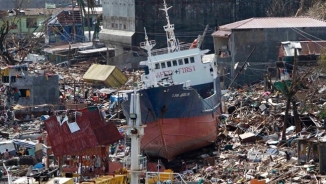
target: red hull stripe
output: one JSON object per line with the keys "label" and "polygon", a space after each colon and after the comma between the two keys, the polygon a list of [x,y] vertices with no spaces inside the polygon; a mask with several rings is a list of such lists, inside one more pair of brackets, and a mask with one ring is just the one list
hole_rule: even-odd
{"label": "red hull stripe", "polygon": [[173,159],[174,157],[183,153],[203,147],[212,143],[216,140],[218,125],[219,118],[217,113],[214,113],[214,117],[211,113],[208,113],[203,116],[187,118],[175,118],[159,119],[155,122],[147,123],[145,130],[145,134],[141,142],[141,146],[145,153],[151,156],[157,156],[165,158],[169,160]]}

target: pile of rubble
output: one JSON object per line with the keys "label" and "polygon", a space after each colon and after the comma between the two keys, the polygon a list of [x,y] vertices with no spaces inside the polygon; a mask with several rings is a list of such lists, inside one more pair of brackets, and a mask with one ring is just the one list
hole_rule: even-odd
{"label": "pile of rubble", "polygon": [[[300,126],[301,132],[296,132],[293,113],[291,109],[287,119],[289,123],[284,131],[286,97],[280,91],[268,90],[261,83],[252,86],[228,91],[222,98],[222,111],[219,135],[214,148],[203,148],[195,159],[189,157],[193,153],[188,153],[176,159],[178,163],[176,165],[184,176],[184,180],[202,183],[243,183],[247,182],[280,183],[303,183],[324,181],[322,175],[326,173],[326,161],[320,153],[326,150],[326,134],[324,122],[315,109],[304,109],[303,102],[298,103]],[[128,78],[127,84],[117,89],[100,89],[84,82],[82,78],[91,63],[80,63],[69,67],[47,63],[36,63],[29,66],[31,72],[43,71],[50,74],[58,74],[62,79],[60,83],[64,86],[63,91],[65,97],[71,96],[75,100],[77,95],[85,100],[77,103],[83,103],[87,105],[96,105],[101,108],[108,120],[114,118],[121,118],[116,114],[122,114],[117,105],[117,111],[112,111],[113,104],[108,96],[99,96],[98,100],[92,97],[96,93],[102,94],[104,90],[112,90],[114,95],[133,89],[134,83],[140,82],[141,71],[123,71]],[[32,123],[28,123],[12,126],[3,126],[0,131],[21,139],[26,138],[21,135],[42,133],[42,122],[38,118]],[[321,94],[309,102],[321,108],[325,102],[323,97],[326,87],[321,86],[317,93]],[[116,158],[121,157],[127,153],[130,147],[124,147],[124,142],[115,144],[114,154]],[[123,134],[124,128],[119,123],[119,130]],[[67,98],[67,102],[76,103]],[[90,95],[85,99],[86,92]],[[183,162],[187,164],[185,168]],[[170,165],[175,164],[171,161]]]}
{"label": "pile of rubble", "polygon": [[[281,136],[285,119],[285,107],[286,97],[276,90],[267,91],[260,83],[249,88],[228,91],[223,97],[223,109],[225,113],[221,115],[220,132],[216,144],[215,151],[206,152],[210,154],[199,154],[197,160],[204,159],[208,161],[201,163],[191,160],[186,160],[188,167],[183,172],[186,181],[195,181],[201,183],[244,183],[248,182],[255,183],[309,183],[326,182],[322,175],[326,173],[326,162],[322,153],[326,148],[326,133],[323,121],[317,114],[311,111],[299,114],[300,124],[302,128],[302,132],[295,132],[296,128],[294,123],[292,109],[290,111],[289,123],[286,127],[285,136]],[[298,102],[298,110],[303,110]]]}

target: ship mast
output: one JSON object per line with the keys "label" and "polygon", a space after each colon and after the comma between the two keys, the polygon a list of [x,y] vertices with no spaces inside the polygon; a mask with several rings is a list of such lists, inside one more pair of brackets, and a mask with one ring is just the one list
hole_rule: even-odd
{"label": "ship mast", "polygon": [[13,183],[12,179],[12,175],[10,169],[6,167],[5,163],[3,163],[3,166],[7,174],[8,180],[8,184],[12,184]]}
{"label": "ship mast", "polygon": [[147,62],[146,60],[146,65],[148,66],[149,74],[149,78],[150,86],[155,87],[157,87],[157,80],[155,74],[155,67],[152,61],[151,62],[152,56],[151,50],[156,44],[155,40],[150,40],[149,42],[146,30],[146,28],[144,28],[145,34],[145,40],[147,41],[140,43],[140,47],[146,50],[147,50],[148,58]]}
{"label": "ship mast", "polygon": [[166,32],[167,40],[167,44],[168,52],[174,52],[179,51],[179,45],[178,41],[175,37],[174,30],[174,24],[170,24],[170,22],[168,12],[169,9],[173,7],[167,7],[166,0],[164,0],[164,9],[159,9],[165,11],[167,21],[167,25],[163,27]]}
{"label": "ship mast", "polygon": [[131,175],[131,179],[130,184],[139,184],[139,180],[140,176],[139,175],[143,172],[142,167],[140,167],[139,155],[140,153],[140,142],[143,135],[144,137],[144,129],[146,125],[143,125],[141,121],[140,95],[137,93],[136,84],[134,84],[134,91],[131,95],[130,104],[130,113],[128,121],[127,131],[127,135],[131,138],[131,152],[130,156],[131,162],[131,172],[130,170]]}

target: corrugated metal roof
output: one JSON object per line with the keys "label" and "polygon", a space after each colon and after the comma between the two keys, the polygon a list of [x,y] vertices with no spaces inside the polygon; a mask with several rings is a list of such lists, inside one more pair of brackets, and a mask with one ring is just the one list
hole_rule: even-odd
{"label": "corrugated metal roof", "polygon": [[106,123],[99,110],[97,107],[89,107],[78,111],[80,115],[76,115],[76,119],[75,120],[78,125],[80,129],[72,134],[69,127],[68,122],[60,125],[58,121],[56,116],[52,116],[44,121],[47,132],[49,137],[49,141],[55,156],[69,155],[73,155],[82,151],[99,146],[112,144],[122,138],[117,128],[113,122]]}
{"label": "corrugated metal roof", "polygon": [[326,41],[304,41],[306,42],[301,42],[302,52],[301,50],[301,55],[320,55],[324,50],[325,47],[326,49]]}
{"label": "corrugated metal roof", "polygon": [[307,17],[265,17],[261,18],[252,18],[232,23],[220,26],[219,29],[220,30],[242,29],[247,29],[272,28],[281,28],[302,27],[326,27],[326,22],[321,20],[316,19]]}
{"label": "corrugated metal roof", "polygon": [[93,64],[87,71],[84,75],[83,78],[85,80],[89,80],[100,81],[104,82],[110,75],[116,67],[115,66],[105,65]]}
{"label": "corrugated metal roof", "polygon": [[219,31],[215,31],[212,35],[214,37],[229,37],[231,35],[231,31],[217,30]]}
{"label": "corrugated metal roof", "polygon": [[[66,45],[52,46],[54,47],[45,48],[44,51],[45,52],[53,54],[54,52],[61,51],[65,51],[69,50],[69,44],[64,44]],[[82,42],[84,43],[80,43],[70,44],[70,49],[77,49],[75,48],[83,49],[89,47],[91,47],[93,44],[93,42]]]}
{"label": "corrugated metal roof", "polygon": [[299,41],[294,42],[286,41],[288,42],[283,42],[281,43],[282,51],[280,54],[280,56],[294,56],[294,49],[297,48],[298,50],[298,55],[320,55],[323,50],[326,46],[326,41],[303,41],[297,42]]}

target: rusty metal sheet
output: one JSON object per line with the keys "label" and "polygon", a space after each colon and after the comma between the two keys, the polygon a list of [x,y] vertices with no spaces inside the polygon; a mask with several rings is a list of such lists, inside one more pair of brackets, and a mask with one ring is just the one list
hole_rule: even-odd
{"label": "rusty metal sheet", "polygon": [[325,48],[326,46],[326,41],[295,41],[291,42],[287,41],[288,42],[282,42],[280,47],[279,50],[279,57],[290,56],[294,56],[294,48],[300,48],[299,56],[300,55],[308,56],[311,55],[319,55],[323,52],[323,48]]}
{"label": "rusty metal sheet", "polygon": [[72,134],[66,122],[60,126],[60,124],[57,120],[56,116],[52,116],[45,121],[45,126],[48,133],[50,143],[52,147],[53,152],[55,156],[70,155],[76,154],[86,149],[92,148],[98,146],[111,144],[117,141],[122,138],[117,128],[113,122],[106,123],[102,117],[98,108],[96,107],[81,109],[77,111],[82,113],[76,116],[76,121],[80,129]]}
{"label": "rusty metal sheet", "polygon": [[302,55],[319,55],[321,54],[323,49],[324,49],[326,45],[326,41],[303,41],[301,42],[302,50]]}

